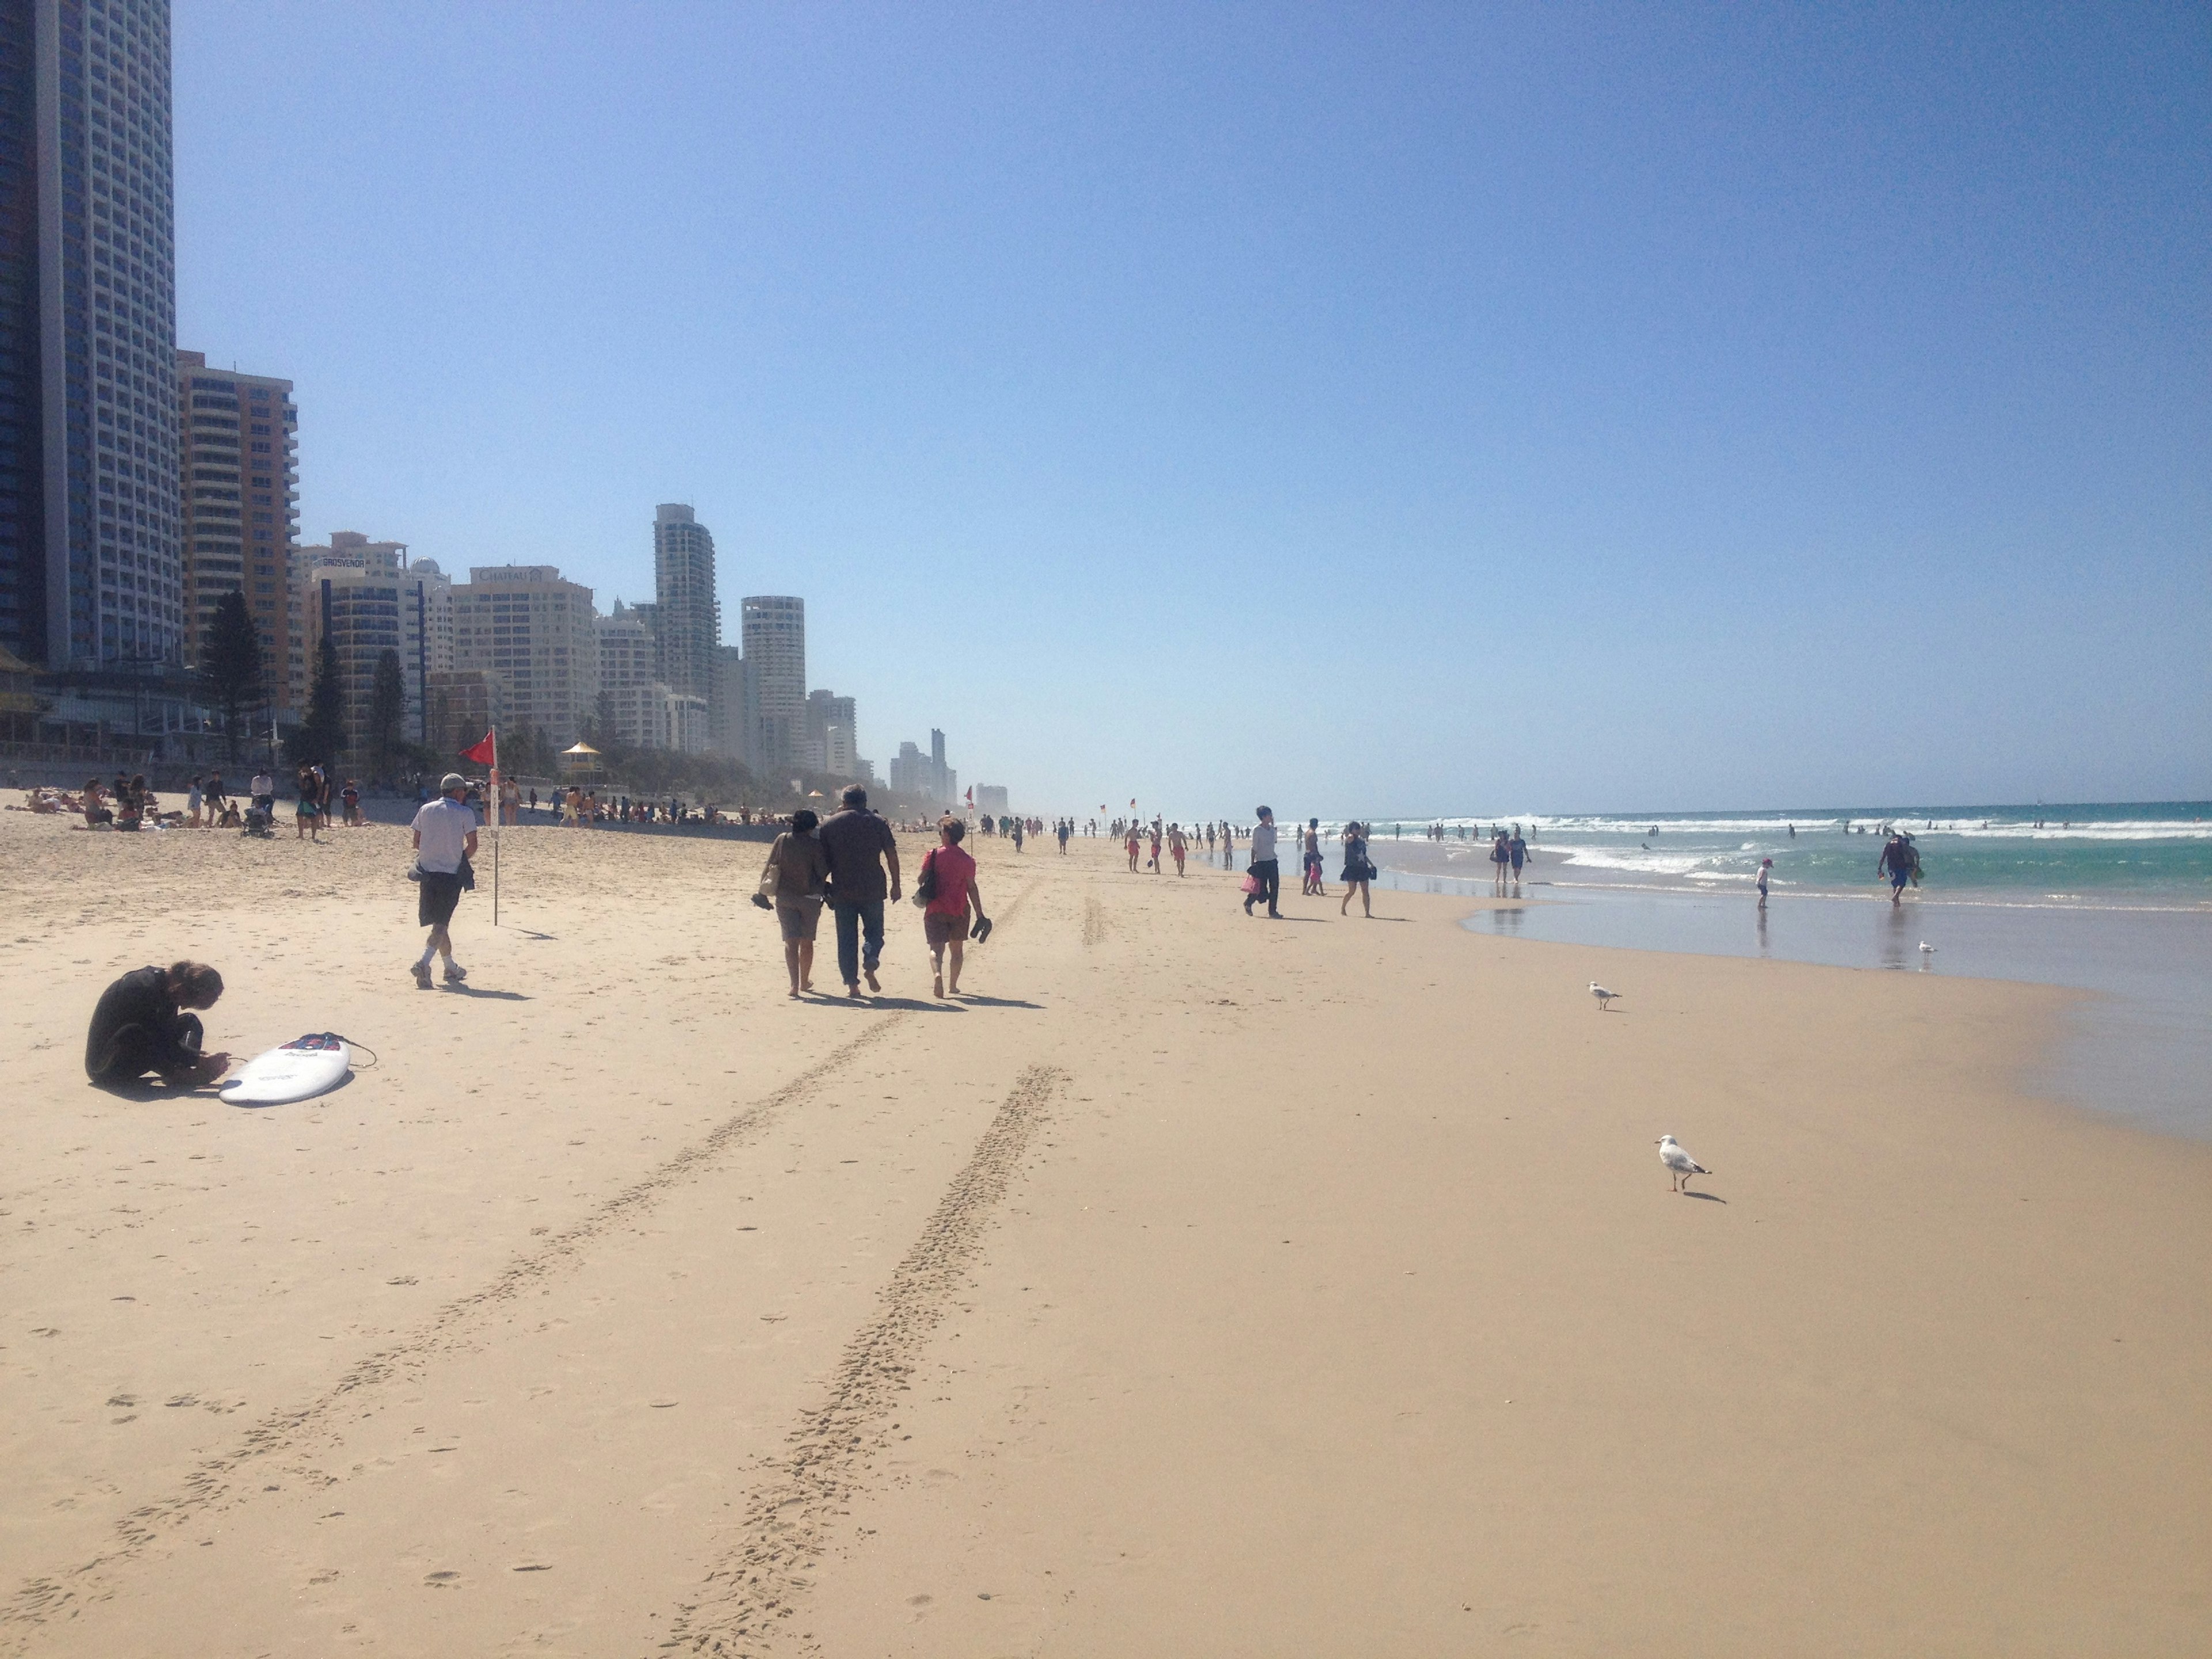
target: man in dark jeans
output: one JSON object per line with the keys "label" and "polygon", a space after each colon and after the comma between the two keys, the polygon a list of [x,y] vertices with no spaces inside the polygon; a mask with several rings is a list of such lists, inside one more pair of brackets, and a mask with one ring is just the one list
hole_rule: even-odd
{"label": "man in dark jeans", "polygon": [[1277,832],[1271,808],[1262,805],[1256,809],[1257,821],[1249,837],[1249,873],[1258,881],[1257,890],[1245,896],[1244,911],[1249,916],[1255,903],[1264,900],[1268,917],[1282,920],[1278,906],[1279,890],[1279,867],[1276,848]]}
{"label": "man in dark jeans", "polygon": [[888,901],[896,902],[902,896],[901,874],[895,838],[887,822],[867,807],[865,789],[851,785],[842,793],[842,809],[823,822],[816,833],[829,858],[828,897],[835,922],[840,971],[850,998],[860,997],[860,979],[864,972],[870,993],[881,992],[876,971],[883,946],[886,878],[880,859],[889,860]]}

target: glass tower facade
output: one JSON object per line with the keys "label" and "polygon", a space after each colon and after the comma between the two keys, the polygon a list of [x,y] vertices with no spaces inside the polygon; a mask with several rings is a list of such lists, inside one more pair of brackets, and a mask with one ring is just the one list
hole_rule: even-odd
{"label": "glass tower facade", "polygon": [[169,7],[166,0],[0,0],[0,640],[30,661],[61,671],[181,665],[185,641],[174,337],[174,212],[172,191]]}

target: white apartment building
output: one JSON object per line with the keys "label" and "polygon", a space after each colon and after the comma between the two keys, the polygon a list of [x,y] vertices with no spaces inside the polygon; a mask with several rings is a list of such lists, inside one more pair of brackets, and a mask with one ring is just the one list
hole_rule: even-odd
{"label": "white apartment building", "polygon": [[599,690],[598,639],[591,588],[563,580],[555,566],[471,567],[470,583],[453,588],[453,668],[483,671],[498,679],[510,723],[516,731],[542,728],[556,748],[576,742]]}
{"label": "white apartment building", "polygon": [[741,601],[741,633],[748,731],[744,758],[757,775],[775,778],[799,762],[806,732],[805,627],[804,599],[791,596],[748,596]]}

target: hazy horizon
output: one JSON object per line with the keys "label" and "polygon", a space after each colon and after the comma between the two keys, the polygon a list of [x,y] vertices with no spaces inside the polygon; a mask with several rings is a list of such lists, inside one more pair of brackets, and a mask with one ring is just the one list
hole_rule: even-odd
{"label": "hazy horizon", "polygon": [[810,682],[859,698],[861,750],[878,764],[941,726],[963,783],[1006,783],[1023,809],[1243,799],[1357,813],[1374,801],[1763,799],[2185,799],[2212,795],[2212,15],[2200,9],[1492,10],[1455,7],[1006,9],[985,7],[176,8],[179,344],[298,385],[303,541],[343,528],[405,541],[445,566],[553,562],[611,605],[650,596],[654,503],[687,501],[717,538],[722,600],[769,591],[807,599]]}

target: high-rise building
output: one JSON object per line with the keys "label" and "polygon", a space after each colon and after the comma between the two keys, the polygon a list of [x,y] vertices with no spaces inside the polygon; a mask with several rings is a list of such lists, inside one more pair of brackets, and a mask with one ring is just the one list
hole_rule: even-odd
{"label": "high-rise building", "polygon": [[183,661],[187,625],[179,508],[169,7],[166,0],[7,0],[0,5],[0,645],[49,670],[161,672]]}
{"label": "high-rise building", "polygon": [[945,764],[944,733],[933,730],[933,750],[926,756],[915,743],[902,743],[888,769],[890,787],[894,793],[928,805],[949,805],[957,799],[957,773]]}
{"label": "high-rise building", "polygon": [[746,734],[749,729],[747,683],[739,645],[717,645],[709,714],[710,748],[716,753],[744,759],[746,752]]}
{"label": "high-rise building", "polygon": [[516,730],[543,729],[556,747],[575,743],[596,702],[599,683],[597,638],[591,588],[562,580],[556,568],[544,566],[472,567],[470,584],[453,587],[454,668],[486,671],[500,681],[509,719]]}
{"label": "high-rise building", "polygon": [[296,416],[290,380],[208,370],[204,352],[179,350],[178,368],[186,663],[199,666],[208,627],[223,592],[242,592],[263,649],[266,686],[280,718],[295,720],[305,708],[307,635],[296,559]]}
{"label": "high-rise building", "polygon": [[806,710],[805,603],[802,599],[787,596],[748,596],[742,600],[741,625],[748,728],[744,759],[763,778],[787,770],[798,761],[805,732]]}
{"label": "high-rise building", "polygon": [[979,812],[995,817],[1006,815],[1009,811],[1008,791],[1006,787],[979,784],[975,787],[975,806]]}
{"label": "high-rise building", "polygon": [[666,502],[657,507],[654,527],[655,601],[651,622],[659,652],[658,678],[679,694],[708,699],[712,695],[715,648],[720,642],[720,612],[716,595],[714,545],[710,532],[696,521],[691,506]]}
{"label": "high-rise building", "polygon": [[435,562],[426,559],[410,562],[404,543],[371,543],[358,532],[337,532],[327,544],[299,550],[306,567],[307,641],[319,656],[320,641],[328,639],[337,658],[348,750],[358,761],[367,759],[377,664],[387,648],[398,656],[403,688],[402,738],[411,743],[433,740],[431,676],[453,667],[449,656],[435,648],[443,618],[450,618],[452,589]]}
{"label": "high-rise building", "polygon": [[665,718],[659,709],[669,689],[658,679],[655,645],[646,620],[637,609],[617,603],[612,615],[593,618],[599,672],[593,709],[605,714],[605,738],[634,748],[657,748]]}
{"label": "high-rise building", "polygon": [[851,696],[840,696],[828,690],[817,689],[808,693],[805,713],[805,755],[812,769],[844,780],[858,778],[856,701]]}

